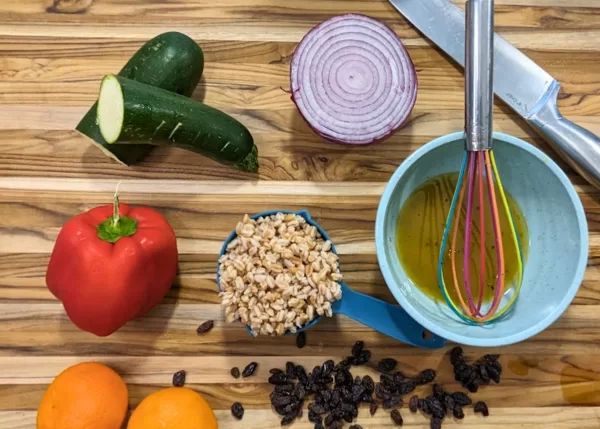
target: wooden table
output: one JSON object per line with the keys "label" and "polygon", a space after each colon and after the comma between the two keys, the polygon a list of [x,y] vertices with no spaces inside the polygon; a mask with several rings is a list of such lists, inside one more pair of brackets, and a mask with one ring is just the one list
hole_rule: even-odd
{"label": "wooden table", "polygon": [[[269,408],[267,370],[290,359],[311,367],[329,357],[342,358],[357,339],[365,340],[376,358],[395,356],[406,371],[437,367],[442,383],[455,387],[445,350],[432,352],[408,347],[343,318],[323,323],[308,335],[308,347],[296,349],[293,338],[253,339],[239,326],[225,325],[215,290],[215,262],[220,243],[243,215],[273,208],[309,209],[337,243],[345,276],[352,288],[387,300],[392,299],[379,271],[374,250],[374,219],[380,195],[389,176],[411,152],[434,137],[461,129],[463,122],[463,74],[440,51],[429,45],[385,0],[163,0],[19,0],[0,3],[0,429],[34,428],[37,405],[47,385],[59,371],[76,362],[94,360],[109,363],[124,376],[130,387],[132,409],[146,394],[170,384],[173,371],[187,369],[189,385],[201,392],[215,409],[222,428],[279,428],[279,420]],[[205,74],[195,97],[236,116],[250,128],[259,146],[261,167],[258,177],[241,173],[181,150],[157,149],[136,168],[119,167],[72,129],[96,97],[102,75],[117,71],[148,38],[167,30],[185,31],[203,47],[206,58]],[[178,236],[181,255],[180,274],[168,297],[150,316],[133,322],[106,339],[76,330],[44,285],[45,268],[58,230],[68,218],[98,204],[109,203],[117,181],[122,180],[122,201],[154,206],[167,216]],[[349,149],[321,141],[304,124],[287,94],[289,61],[297,42],[312,26],[333,15],[348,12],[362,12],[390,24],[405,42],[418,70],[420,89],[410,124],[392,138],[374,147]],[[585,279],[572,306],[550,329],[523,343],[498,350],[506,372],[500,385],[484,388],[476,397],[487,401],[493,415],[486,419],[468,412],[462,428],[600,428],[600,274],[596,268],[600,242],[600,194],[576,175],[510,110],[498,102],[495,111],[495,128],[539,145],[568,172],[586,207],[591,235],[591,258]],[[496,0],[496,29],[563,83],[560,106],[567,116],[600,135],[600,0]],[[257,377],[234,383],[228,372],[232,366],[244,366],[253,359],[261,363]],[[365,409],[359,422],[366,428],[391,427],[389,415],[383,411],[371,419]],[[247,406],[245,421],[235,424],[228,410],[235,399]],[[195,327],[209,318],[218,322],[210,335],[196,336]],[[407,427],[429,428],[424,418],[403,411]],[[305,419],[296,428],[312,428]],[[484,351],[467,349],[472,357]]]}

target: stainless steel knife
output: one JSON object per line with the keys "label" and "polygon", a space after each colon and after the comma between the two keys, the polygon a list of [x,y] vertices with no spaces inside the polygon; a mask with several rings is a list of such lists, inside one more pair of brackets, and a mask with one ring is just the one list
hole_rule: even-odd
{"label": "stainless steel knife", "polygon": [[[516,48],[496,33],[494,43],[494,68],[493,85],[494,93],[498,96],[529,123],[579,174],[595,187],[600,188],[600,139],[595,134],[563,117],[557,106],[557,98],[560,87],[559,82]],[[465,54],[465,15],[463,10],[446,0],[389,0],[394,7],[418,29],[464,68]]]}

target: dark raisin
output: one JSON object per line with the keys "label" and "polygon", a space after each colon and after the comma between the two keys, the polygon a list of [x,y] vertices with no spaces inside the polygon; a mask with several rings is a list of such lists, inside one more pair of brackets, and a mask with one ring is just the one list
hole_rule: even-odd
{"label": "dark raisin", "polygon": [[306,396],[306,392],[302,384],[298,383],[297,383],[294,390],[294,396],[299,400],[303,400]]}
{"label": "dark raisin", "polygon": [[445,409],[441,402],[440,402],[438,398],[434,397],[429,397],[425,400],[427,401],[428,407],[434,417],[441,419],[445,417],[446,413]]}
{"label": "dark raisin", "polygon": [[181,370],[174,373],[172,380],[172,383],[174,387],[183,387],[185,383],[186,375],[186,374],[185,370]]}
{"label": "dark raisin", "polygon": [[214,321],[210,320],[207,321],[198,326],[197,330],[197,334],[202,334],[207,333],[213,329],[214,325]]}
{"label": "dark raisin", "polygon": [[244,409],[242,405],[238,402],[236,402],[232,405],[231,410],[232,414],[237,420],[241,420],[243,417],[244,413]]}
{"label": "dark raisin", "polygon": [[344,413],[343,419],[348,423],[352,423],[352,422],[354,418],[352,414],[350,413],[346,413],[345,415]]}
{"label": "dark raisin", "polygon": [[407,379],[407,378],[402,372],[398,371],[394,373],[393,376],[394,383],[399,384]]}
{"label": "dark raisin", "polygon": [[276,396],[272,398],[272,403],[274,407],[282,407],[287,405],[293,402],[293,398],[291,396],[287,395],[283,396]]}
{"label": "dark raisin", "polygon": [[400,413],[397,409],[393,409],[391,413],[391,418],[394,423],[399,426],[402,426],[403,424],[403,419]]}
{"label": "dark raisin", "polygon": [[500,381],[500,372],[498,372],[496,368],[491,365],[488,365],[486,368],[488,374],[491,380],[493,380],[497,385]]}
{"label": "dark raisin", "polygon": [[414,413],[417,412],[417,411],[419,407],[419,400],[418,396],[415,395],[411,397],[409,401],[409,407],[410,411]]}
{"label": "dark raisin", "polygon": [[299,419],[302,418],[303,414],[303,410],[302,407],[299,407],[297,412],[297,416],[295,416]]}
{"label": "dark raisin", "polygon": [[357,341],[352,348],[352,350],[351,352],[353,357],[357,357],[360,355],[364,348],[364,342],[362,341]]}
{"label": "dark raisin", "polygon": [[335,420],[336,421],[337,419],[334,413],[332,411],[331,413],[327,415],[324,421],[324,422],[327,427],[331,427],[331,426]]}
{"label": "dark raisin", "polygon": [[340,390],[336,390],[332,392],[330,401],[329,402],[330,406],[332,407],[336,407],[341,401],[341,395],[339,391]]}
{"label": "dark raisin", "polygon": [[479,384],[476,379],[475,381],[474,381],[470,383],[465,386],[471,393],[475,393],[478,391],[479,387]]}
{"label": "dark raisin", "polygon": [[315,424],[319,423],[322,423],[322,417],[318,414],[313,411],[309,411],[308,416],[309,423],[310,422]]}
{"label": "dark raisin", "polygon": [[453,414],[456,419],[462,419],[464,418],[464,414],[463,409],[459,406],[457,404],[453,410]]}
{"label": "dark raisin", "polygon": [[284,384],[276,385],[273,391],[279,394],[283,394],[290,395],[294,390],[294,385],[290,383],[286,383]]}
{"label": "dark raisin", "polygon": [[372,393],[365,393],[361,398],[361,402],[368,403],[374,402],[373,401]]}
{"label": "dark raisin", "polygon": [[455,347],[451,350],[450,355],[450,360],[452,364],[452,365],[456,365],[459,362],[464,360],[464,356],[463,351],[461,347]]}
{"label": "dark raisin", "polygon": [[314,429],[325,429],[325,428],[322,423],[316,423],[314,427]]}
{"label": "dark raisin", "polygon": [[402,401],[401,397],[397,396],[394,396],[389,399],[383,401],[382,405],[384,409],[391,409],[393,408],[402,406],[403,401]]}
{"label": "dark raisin", "polygon": [[360,385],[362,384],[362,380],[360,376],[358,374],[354,379],[354,384]]}
{"label": "dark raisin", "polygon": [[373,416],[376,412],[378,408],[378,403],[376,402],[372,402],[370,406],[370,415]]}
{"label": "dark raisin", "polygon": [[328,409],[326,408],[322,405],[314,403],[313,403],[309,405],[309,411],[311,411],[316,414],[320,415],[324,414],[328,412]]}
{"label": "dark raisin", "polygon": [[237,367],[233,367],[230,371],[231,376],[237,379],[239,378],[241,374],[239,368]]}
{"label": "dark raisin", "polygon": [[462,392],[455,392],[451,394],[456,404],[460,406],[466,406],[472,404],[472,400],[469,396]]}
{"label": "dark raisin", "polygon": [[297,348],[301,348],[305,347],[306,343],[306,336],[305,332],[301,332],[296,335],[296,344]]}
{"label": "dark raisin", "polygon": [[442,420],[438,418],[434,417],[433,417],[430,422],[430,429],[441,429],[442,427]]}
{"label": "dark raisin", "polygon": [[329,403],[330,402],[332,398],[332,394],[330,390],[327,389],[323,389],[320,393],[320,394],[322,398],[325,403]]}
{"label": "dark raisin", "polygon": [[419,399],[419,408],[422,412],[426,414],[431,415],[432,413],[429,407],[428,402],[424,399]]}
{"label": "dark raisin", "polygon": [[255,372],[258,366],[258,363],[256,362],[250,362],[242,372],[242,377],[246,378],[247,377],[252,376]]}
{"label": "dark raisin", "polygon": [[367,375],[362,378],[362,384],[365,389],[367,393],[373,393],[375,388],[375,384],[372,378],[368,375]]}
{"label": "dark raisin", "polygon": [[335,366],[334,371],[336,371],[336,372],[343,369],[349,369],[351,365],[351,362],[347,359],[345,359],[341,361]]}
{"label": "dark raisin", "polygon": [[481,401],[479,401],[475,404],[474,408],[474,412],[476,413],[480,413],[484,416],[486,417],[489,416],[489,411],[487,406],[485,402]]}
{"label": "dark raisin", "polygon": [[280,385],[287,384],[287,378],[283,372],[279,372],[281,373],[276,373],[271,375],[268,380],[269,383],[275,385]]}
{"label": "dark raisin", "polygon": [[277,368],[273,368],[269,370],[269,373],[272,374],[276,374],[283,373],[283,371],[281,369]]}
{"label": "dark raisin", "polygon": [[360,402],[360,399],[366,391],[364,387],[363,386],[358,384],[353,384],[352,389],[353,403],[357,403]]}
{"label": "dark raisin", "polygon": [[321,374],[324,378],[325,377],[329,376],[333,371],[335,367],[335,364],[333,360],[328,360],[323,363],[323,364],[321,368]]}
{"label": "dark raisin", "polygon": [[330,426],[329,424],[329,429],[342,429],[343,425],[340,421],[334,421]]}
{"label": "dark raisin", "polygon": [[484,365],[480,365],[479,367],[478,365],[478,370],[480,377],[483,382],[487,384],[490,380],[490,376],[485,366]]}
{"label": "dark raisin", "polygon": [[361,365],[368,363],[371,357],[371,352],[368,350],[363,350],[358,357],[356,357],[354,361],[354,365],[358,366]]}
{"label": "dark raisin", "polygon": [[352,425],[348,428],[351,429],[363,429],[362,426],[358,425]]}
{"label": "dark raisin", "polygon": [[322,370],[321,366],[315,366],[312,371],[311,373],[314,381],[318,379],[321,378],[322,374]]}
{"label": "dark raisin", "polygon": [[448,413],[452,411],[455,407],[456,406],[454,398],[453,399],[452,395],[446,395],[444,398],[444,404]]}
{"label": "dark raisin", "polygon": [[385,387],[389,388],[395,384],[395,382],[393,376],[386,374],[381,374],[380,377],[380,383],[384,385]]}
{"label": "dark raisin", "polygon": [[286,372],[285,370],[286,375],[289,380],[294,380],[297,378],[296,373],[296,368],[293,362],[287,362],[286,365]]}
{"label": "dark raisin", "polygon": [[444,392],[443,388],[439,383],[438,385],[437,383],[433,385],[433,393],[437,398],[441,398],[444,396]]}
{"label": "dark raisin", "polygon": [[420,385],[428,384],[434,380],[436,376],[436,372],[432,369],[426,369],[418,374],[416,378],[416,382]]}
{"label": "dark raisin", "polygon": [[380,361],[378,366],[379,370],[380,371],[384,373],[388,373],[392,371],[396,368],[397,364],[397,360],[390,358],[385,358]]}
{"label": "dark raisin", "polygon": [[405,395],[414,391],[416,387],[416,383],[412,380],[405,380],[405,381],[398,385],[398,390],[401,395]]}
{"label": "dark raisin", "polygon": [[297,415],[297,413],[292,413],[285,415],[282,419],[280,424],[281,426],[285,426],[291,424],[296,419]]}
{"label": "dark raisin", "polygon": [[347,371],[349,370],[341,370],[336,373],[335,380],[335,384],[339,386],[344,385],[347,383],[347,376],[350,376],[350,381],[352,381],[351,374]]}
{"label": "dark raisin", "polygon": [[303,366],[299,365],[297,365],[295,371],[296,371],[296,375],[299,381],[304,384],[306,385],[308,382],[308,376]]}
{"label": "dark raisin", "polygon": [[494,362],[498,360],[500,356],[497,354],[487,354],[483,356],[483,359],[487,362]]}

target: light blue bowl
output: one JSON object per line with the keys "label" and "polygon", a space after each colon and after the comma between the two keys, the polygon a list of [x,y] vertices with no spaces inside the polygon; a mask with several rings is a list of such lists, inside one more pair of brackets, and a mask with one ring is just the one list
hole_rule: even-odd
{"label": "light blue bowl", "polygon": [[519,342],[538,334],[556,321],[571,303],[582,281],[588,258],[588,227],[582,204],[573,186],[560,168],[540,150],[524,141],[502,133],[494,133],[493,149],[504,187],[514,198],[524,214],[529,231],[528,256],[525,262],[522,290],[512,311],[501,320],[488,326],[472,326],[463,322],[443,303],[436,302],[420,291],[407,276],[399,261],[396,246],[396,228],[398,214],[402,205],[415,188],[430,178],[440,174],[459,171],[464,149],[463,133],[459,132],[438,138],[421,147],[405,160],[395,172],[386,187],[379,205],[376,222],[376,245],[379,264],[389,289],[406,312],[421,325],[437,335],[460,344],[487,347],[502,346]]}

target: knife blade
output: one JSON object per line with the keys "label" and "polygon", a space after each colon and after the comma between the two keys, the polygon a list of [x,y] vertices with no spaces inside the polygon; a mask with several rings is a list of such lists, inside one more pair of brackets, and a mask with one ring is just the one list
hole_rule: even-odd
{"label": "knife blade", "polygon": [[[566,119],[560,112],[557,105],[560,83],[533,61],[495,32],[494,37],[494,64],[493,89],[495,94],[524,119],[561,155],[566,162],[591,184],[600,189],[600,139],[588,130]],[[463,10],[446,0],[388,0],[396,9],[423,34],[451,57],[464,68],[465,60],[465,15]]]}

